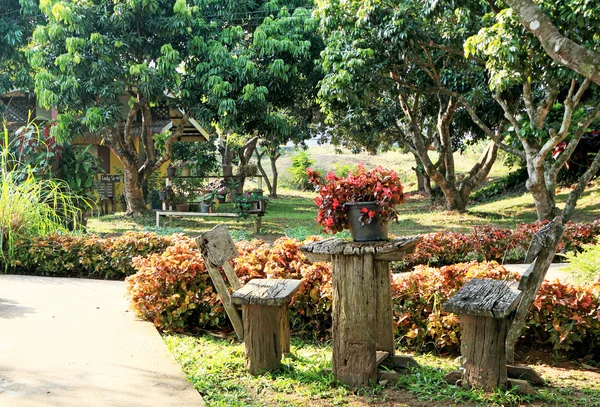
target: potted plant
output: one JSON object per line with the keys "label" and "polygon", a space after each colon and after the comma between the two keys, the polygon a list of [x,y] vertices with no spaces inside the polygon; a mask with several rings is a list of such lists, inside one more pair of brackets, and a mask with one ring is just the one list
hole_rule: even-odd
{"label": "potted plant", "polygon": [[167,186],[160,190],[159,191],[159,199],[165,203],[165,207],[167,208],[174,203],[175,198],[175,194],[173,189],[171,186]]}
{"label": "potted plant", "polygon": [[220,203],[224,203],[226,202],[226,198],[230,193],[230,189],[225,186],[224,185],[217,189],[217,201]]}
{"label": "potted plant", "polygon": [[395,206],[404,202],[403,187],[396,172],[378,167],[368,172],[361,164],[356,171],[343,178],[338,177],[333,173],[329,173],[324,180],[319,172],[307,169],[309,180],[317,189],[318,195],[314,200],[318,208],[317,222],[324,227],[326,232],[337,233],[349,228],[354,241],[387,240],[387,223],[398,218]]}
{"label": "potted plant", "polygon": [[174,196],[174,202],[176,210],[176,211],[183,212],[189,212],[190,210],[190,197],[181,191],[177,191],[179,192]]}
{"label": "potted plant", "polygon": [[[167,170],[168,171],[168,175],[170,178],[174,177],[176,169],[177,170],[181,170],[182,177],[183,176],[190,176],[191,172],[190,166],[190,162],[189,161],[181,160],[177,160],[172,162],[169,166]],[[172,168],[172,175],[169,175],[169,168]]]}

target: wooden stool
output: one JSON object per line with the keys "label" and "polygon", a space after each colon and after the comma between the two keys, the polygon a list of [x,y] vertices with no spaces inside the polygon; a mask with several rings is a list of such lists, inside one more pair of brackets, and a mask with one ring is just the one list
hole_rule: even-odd
{"label": "wooden stool", "polygon": [[246,369],[254,375],[262,371],[274,369],[280,366],[282,354],[290,352],[290,331],[288,315],[288,304],[300,285],[301,280],[255,279],[249,281],[246,285],[232,294],[231,299],[233,304],[242,305],[245,353],[246,357]]}
{"label": "wooden stool", "polygon": [[[263,371],[274,369],[280,366],[282,354],[290,352],[290,333],[288,313],[288,303],[301,284],[301,280],[281,279],[252,279],[243,288],[229,260],[238,257],[238,251],[227,230],[226,225],[220,224],[211,230],[200,235],[196,240],[197,245],[209,274],[222,301],[225,309],[239,338],[244,340],[245,348],[246,368],[251,374],[255,375]],[[218,268],[222,266],[226,277],[234,291],[231,296]],[[233,304],[242,304],[243,322],[240,316]]]}
{"label": "wooden stool", "polygon": [[459,315],[462,333],[461,346],[461,354],[463,358],[462,383],[465,387],[481,388],[485,391],[492,391],[498,388],[505,389],[508,384],[506,358],[506,337],[509,325],[509,314],[517,307],[522,293],[518,289],[518,283],[499,280],[483,279],[472,279],[467,283],[452,297],[443,306],[444,311],[454,313]]}

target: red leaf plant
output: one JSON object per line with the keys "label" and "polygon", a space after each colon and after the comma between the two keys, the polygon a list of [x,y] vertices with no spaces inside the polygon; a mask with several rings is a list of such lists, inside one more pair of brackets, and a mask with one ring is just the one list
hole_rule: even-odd
{"label": "red leaf plant", "polygon": [[[339,178],[332,172],[328,173],[324,180],[318,171],[307,169],[309,181],[315,186],[318,194],[314,201],[318,207],[317,222],[331,233],[337,233],[349,228],[348,217],[348,204],[363,202],[376,202],[379,207],[379,216],[382,224],[397,219],[397,212],[394,207],[404,202],[403,187],[397,174],[394,170],[388,170],[381,167],[368,171],[362,165],[358,165],[357,170],[344,178]],[[374,211],[370,211],[365,208],[361,212],[361,223],[370,224],[377,213]]]}

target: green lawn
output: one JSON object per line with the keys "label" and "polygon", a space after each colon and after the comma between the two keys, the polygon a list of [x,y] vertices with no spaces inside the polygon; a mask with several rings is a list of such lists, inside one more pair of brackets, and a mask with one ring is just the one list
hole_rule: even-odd
{"label": "green lawn", "polygon": [[183,369],[188,378],[202,395],[207,406],[312,406],[418,406],[423,407],[446,406],[519,406],[524,404],[543,406],[600,406],[600,373],[560,369],[543,364],[532,364],[542,375],[550,386],[538,389],[538,394],[534,396],[520,395],[513,391],[497,391],[486,394],[477,390],[468,390],[447,384],[443,376],[458,367],[458,360],[428,355],[415,356],[421,367],[405,373],[396,385],[373,385],[354,392],[335,381],[331,372],[331,349],[330,345],[292,340],[292,356],[284,358],[282,368],[274,372],[254,377],[244,371],[244,353],[242,344],[231,340],[215,338],[207,335],[198,337],[177,335],[165,335],[163,339]]}
{"label": "green lawn", "polygon": [[[505,196],[493,201],[469,205],[467,213],[444,211],[440,204],[432,205],[430,201],[419,196],[411,196],[406,204],[399,207],[399,221],[390,225],[390,233],[397,235],[408,235],[448,230],[453,231],[464,231],[478,225],[495,224],[504,227],[512,227],[521,222],[531,222],[536,219],[533,200],[528,192],[523,194]],[[282,189],[280,198],[271,200],[268,205],[261,234],[257,235],[253,233],[253,217],[243,220],[224,218],[203,218],[199,217],[181,218],[161,218],[162,228],[157,232],[166,233],[180,231],[190,234],[197,234],[222,222],[226,224],[236,238],[245,239],[256,237],[268,239],[284,235],[296,237],[319,233],[320,229],[314,220],[316,213],[316,208],[311,199],[315,194]],[[155,219],[153,215],[133,218],[120,214],[91,218],[88,223],[89,231],[96,233],[120,233],[130,230],[155,230]],[[573,220],[577,222],[600,219],[600,180],[596,179],[586,191],[580,201]],[[569,189],[562,189],[558,195],[558,201],[564,205]],[[219,207],[218,211],[232,211],[226,204]]]}

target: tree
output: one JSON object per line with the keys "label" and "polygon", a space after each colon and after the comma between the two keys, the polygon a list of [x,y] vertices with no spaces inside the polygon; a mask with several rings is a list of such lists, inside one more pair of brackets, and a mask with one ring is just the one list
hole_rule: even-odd
{"label": "tree", "polygon": [[[42,3],[41,8],[47,19],[47,24],[36,28],[29,51],[29,59],[35,70],[35,88],[39,103],[47,107],[56,107],[60,113],[52,132],[59,140],[70,140],[77,135],[83,135],[108,146],[124,164],[125,197],[129,214],[147,211],[141,184],[171,157],[172,143],[181,136],[191,109],[197,104],[186,95],[186,88],[193,87],[199,79],[182,68],[189,60],[190,56],[187,50],[194,38],[189,33],[201,35],[207,31],[204,21],[195,17],[195,10],[184,3],[164,0],[138,1],[108,1],[88,2],[48,0]],[[153,121],[152,106],[163,104],[186,112],[179,124],[164,140],[164,153],[158,154],[155,137],[158,132],[152,125]],[[135,145],[135,136],[139,137],[139,146]],[[141,118],[141,125],[136,126],[137,118]]]}
{"label": "tree", "polygon": [[[290,142],[299,145],[311,137],[311,129],[310,120],[301,108],[290,107],[290,108],[278,110],[270,113],[268,121],[261,128],[261,133],[266,135],[266,137],[261,138],[259,148],[256,149],[257,163],[258,168],[266,183],[271,198],[277,198],[278,176],[278,170],[276,164],[281,155],[280,147]],[[267,174],[262,165],[262,158],[266,155],[269,159],[272,176],[270,181]],[[302,106],[300,102],[297,106]]]}
{"label": "tree", "polygon": [[[415,154],[426,172],[442,189],[449,209],[465,210],[470,192],[484,181],[496,157],[497,147],[492,143],[477,164],[459,181],[455,170],[453,154],[459,138],[467,134],[472,137],[482,131],[496,135],[504,129],[501,120],[491,117],[495,126],[476,129],[480,122],[471,122],[470,131],[457,134],[455,114],[467,104],[474,110],[482,108],[482,101],[486,99],[485,79],[482,65],[473,58],[468,60],[463,57],[462,44],[470,33],[476,33],[479,22],[477,14],[459,6],[448,9],[432,8],[420,1],[363,3],[359,1],[322,1],[318,10],[326,43],[323,63],[325,74],[320,93],[321,101],[331,123],[335,122],[334,110],[363,112],[372,104],[378,105],[388,97],[396,98],[402,114],[389,124],[404,135],[397,140],[408,137]],[[434,126],[439,143],[440,160],[435,164],[428,155],[428,129],[422,125]],[[420,109],[423,102],[436,107],[436,114],[425,119]]]}
{"label": "tree", "polygon": [[[505,0],[506,4],[516,12],[525,28],[537,37],[548,56],[559,63],[600,85],[600,53],[582,45],[562,34],[552,21],[534,1],[530,0]],[[572,13],[579,16],[581,13]]]}
{"label": "tree", "polygon": [[[593,75],[581,76],[558,65],[551,59],[573,50],[572,44],[562,47],[563,40],[556,36],[558,29],[568,30],[572,38],[593,48],[598,46],[598,39],[593,28],[600,26],[600,11],[593,5],[571,2],[547,2],[539,4],[549,15],[537,16],[538,24],[545,26],[539,32],[534,20],[529,20],[531,9],[515,8],[528,25],[527,29],[543,40],[541,45],[536,38],[524,30],[519,21],[510,9],[502,10],[495,9],[493,24],[468,41],[465,47],[468,53],[475,52],[484,57],[491,74],[490,84],[495,91],[495,97],[513,126],[513,146],[518,142],[523,146],[521,150],[503,145],[526,159],[529,176],[527,186],[534,198],[539,219],[555,218],[532,243],[526,262],[533,262],[533,269],[523,285],[523,294],[508,332],[506,346],[508,363],[514,362],[514,347],[524,327],[527,315],[554,256],[567,222],[572,216],[579,198],[587,185],[600,168],[600,154],[598,154],[572,190],[562,211],[556,206],[555,195],[557,173],[570,157],[588,127],[600,117],[600,101],[597,89],[593,88]],[[563,140],[568,140],[567,147],[555,162],[548,157],[556,145]],[[507,4],[532,4],[527,1],[507,0]],[[553,38],[548,38],[549,26],[554,29]],[[572,65],[576,71],[585,74],[580,66]],[[561,64],[571,66],[565,59]],[[555,45],[548,49],[553,40]]]}
{"label": "tree", "polygon": [[[252,10],[251,21],[243,21],[244,30],[249,34],[248,41],[239,44],[238,54],[243,55],[252,67],[244,81],[252,79],[251,85],[243,88],[243,97],[240,103],[236,103],[236,116],[220,124],[227,141],[222,140],[221,151],[225,161],[231,162],[232,147],[238,160],[238,182],[243,186],[244,168],[248,163],[260,139],[259,167],[267,183],[271,196],[276,196],[277,180],[276,162],[279,157],[279,146],[290,141],[298,143],[310,137],[310,124],[313,120],[318,81],[321,77],[320,72],[315,67],[315,62],[323,46],[317,31],[317,24],[308,8],[313,4],[309,1],[287,2],[285,7],[269,12],[268,3]],[[260,160],[265,153],[270,159],[274,177],[272,183],[267,179]],[[238,133],[238,137],[232,137],[232,131]],[[255,97],[252,92],[259,92]]]}
{"label": "tree", "polygon": [[[593,82],[553,62],[533,36],[526,32],[512,11],[508,8],[494,15],[494,24],[485,28],[466,42],[465,47],[467,55],[475,54],[485,59],[490,75],[490,84],[496,100],[503,110],[506,118],[512,125],[512,131],[507,138],[518,142],[519,148],[509,148],[498,139],[499,144],[526,161],[529,176],[527,187],[534,199],[538,220],[550,220],[558,214],[555,197],[558,172],[566,163],[583,135],[594,121],[600,117],[600,99],[596,89],[588,89]],[[578,15],[570,13],[568,4],[553,4],[547,6],[555,16],[562,16],[561,25],[570,27],[571,36],[590,43],[599,42],[587,25],[600,27],[600,13],[593,19],[588,19],[583,26],[577,24]],[[556,145],[568,139],[568,147],[554,162],[550,158]]]}
{"label": "tree", "polygon": [[[249,135],[249,141],[254,137],[256,122],[265,118],[271,103],[268,96],[284,91],[289,78],[301,74],[296,67],[296,60],[304,60],[310,49],[310,13],[299,6],[307,2],[288,1],[284,7],[274,2],[231,2],[224,5],[213,0],[150,0],[81,2],[70,0],[50,0],[43,3],[42,11],[47,15],[48,23],[36,30],[29,52],[30,60],[36,69],[36,92],[42,105],[57,107],[60,112],[54,132],[65,139],[76,134],[84,134],[102,141],[115,152],[124,165],[125,191],[128,213],[145,211],[142,182],[170,158],[173,142],[181,135],[187,120],[192,117],[207,127],[214,125],[225,134]],[[182,120],[166,137],[163,154],[159,154],[155,145],[156,130],[152,126],[153,120],[151,107],[162,103],[184,112]],[[140,154],[134,143],[135,121],[141,115],[140,144],[144,154]],[[268,30],[275,19],[288,30]],[[123,109],[123,95],[129,98],[128,108]],[[243,158],[254,152],[252,148],[239,156]]]}
{"label": "tree", "polygon": [[0,95],[13,90],[28,91],[32,89],[31,73],[30,69],[22,49],[28,42],[35,26],[37,22],[37,2],[33,0],[4,0],[0,14]]}

